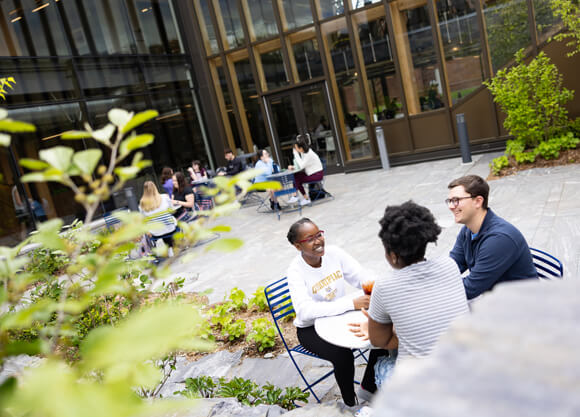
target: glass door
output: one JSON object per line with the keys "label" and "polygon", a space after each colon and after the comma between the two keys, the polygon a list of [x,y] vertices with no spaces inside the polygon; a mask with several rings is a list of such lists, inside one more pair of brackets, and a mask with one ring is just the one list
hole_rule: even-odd
{"label": "glass door", "polygon": [[320,158],[326,161],[328,173],[342,172],[342,162],[337,145],[336,135],[331,120],[326,92],[324,83],[318,83],[303,87],[268,97],[267,102],[269,109],[269,117],[273,132],[279,164],[284,168],[291,164],[293,160],[292,150],[295,142],[295,135],[300,134],[306,134],[309,138],[312,149],[318,154]]}

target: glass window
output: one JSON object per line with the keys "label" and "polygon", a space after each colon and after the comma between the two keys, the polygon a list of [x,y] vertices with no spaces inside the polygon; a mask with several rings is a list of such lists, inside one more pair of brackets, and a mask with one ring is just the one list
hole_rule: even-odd
{"label": "glass window", "polygon": [[314,23],[313,22],[313,17],[311,9],[309,0],[283,0],[283,5],[284,13],[286,20],[286,25],[288,30]]}
{"label": "glass window", "polygon": [[0,46],[1,56],[48,56],[71,55],[63,28],[59,21],[57,5],[51,2],[37,2],[33,0],[8,0],[0,2]]}
{"label": "glass window", "polygon": [[321,19],[323,19],[344,14],[344,9],[343,0],[316,0],[319,8],[319,15]]}
{"label": "glass window", "polygon": [[531,41],[528,20],[528,12],[526,0],[484,0],[484,13],[488,37],[489,48],[494,72],[510,62],[513,58],[516,51],[529,45]]}
{"label": "glass window", "polygon": [[361,8],[367,6],[371,4],[378,3],[382,2],[382,0],[351,0],[351,8],[354,9]]}
{"label": "glass window", "polygon": [[30,104],[42,102],[52,102],[56,100],[69,100],[77,97],[77,95],[72,81],[73,77],[72,65],[70,59],[46,58],[0,58],[0,65],[3,75],[11,76],[15,78],[16,83],[6,96],[6,101],[9,105]]}
{"label": "glass window", "polygon": [[177,89],[182,89],[193,88],[193,82],[188,63],[185,56],[148,56],[144,58],[144,69],[145,81],[148,89],[165,89],[169,87]]}
{"label": "glass window", "polygon": [[245,42],[245,38],[238,8],[237,7],[237,0],[219,0],[219,4],[224,26],[227,43],[227,47],[232,48],[243,46]]}
{"label": "glass window", "polygon": [[242,95],[245,113],[253,142],[259,149],[266,148],[269,144],[265,128],[264,119],[260,107],[259,98],[251,69],[250,63],[248,59],[244,59],[235,63],[235,71],[240,91]]}
{"label": "glass window", "polygon": [[533,0],[535,16],[538,38],[539,42],[546,41],[549,37],[554,35],[557,31],[561,22],[560,18],[555,17],[550,6],[551,0]]}
{"label": "glass window", "polygon": [[253,28],[254,40],[261,40],[278,35],[278,30],[272,4],[271,1],[257,0],[247,0],[247,7],[250,12],[249,14],[251,21],[251,27]]}
{"label": "glass window", "polygon": [[264,75],[266,79],[268,89],[274,89],[288,84],[288,77],[286,72],[281,51],[282,50],[278,49],[273,51],[262,53],[260,57],[262,64]]}
{"label": "glass window", "polygon": [[135,58],[123,57],[112,57],[108,58],[78,58],[78,67],[79,83],[86,97],[109,96],[114,96],[139,92],[144,91],[143,83],[141,79],[139,68]]}
{"label": "glass window", "polygon": [[214,27],[210,14],[208,0],[199,0],[199,8],[198,10],[201,29],[204,40],[206,44],[206,50],[207,54],[213,54],[218,52],[219,50]]}
{"label": "glass window", "polygon": [[137,40],[138,49],[140,53],[160,54],[171,53],[182,53],[183,51],[178,33],[177,25],[172,7],[169,3],[169,0],[128,0],[127,4],[131,18],[131,23],[134,35]]}
{"label": "glass window", "polygon": [[225,108],[227,114],[227,118],[223,123],[229,123],[231,130],[234,142],[236,149],[242,149],[241,142],[241,138],[237,126],[232,99],[231,95],[230,95],[225,75],[223,66],[219,65],[220,66],[216,66],[217,73],[222,95],[223,97]]}
{"label": "glass window", "polygon": [[402,66],[407,66],[406,70],[413,73],[415,82],[411,85],[406,85],[405,88],[409,88],[412,93],[407,96],[408,107],[411,114],[432,110],[444,107],[443,94],[443,89],[432,34],[431,24],[429,18],[427,6],[423,6],[417,8],[401,12],[407,21],[406,27],[412,63],[403,62]]}
{"label": "glass window", "polygon": [[366,114],[364,109],[359,77],[355,69],[348,31],[345,18],[322,25],[322,31],[330,50],[343,113],[348,143],[347,159],[354,159],[372,156],[372,151],[366,123]]}
{"label": "glass window", "polygon": [[375,121],[403,117],[400,85],[397,79],[386,21],[383,9],[375,11],[365,11],[357,14],[355,18],[358,23],[358,32],[366,70]]}
{"label": "glass window", "polygon": [[466,2],[455,4],[451,8],[446,1],[438,0],[437,9],[440,34],[444,48],[445,62],[451,97],[453,103],[469,94],[481,85],[483,79],[481,53],[480,32],[478,21],[475,9]]}
{"label": "glass window", "polygon": [[292,48],[299,78],[300,81],[310,80],[310,79],[324,75],[319,48],[318,42],[316,38],[312,38],[310,39],[293,44]]}

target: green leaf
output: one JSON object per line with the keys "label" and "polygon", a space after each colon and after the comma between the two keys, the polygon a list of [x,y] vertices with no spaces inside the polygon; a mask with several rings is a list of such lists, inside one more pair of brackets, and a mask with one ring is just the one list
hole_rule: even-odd
{"label": "green leaf", "polygon": [[223,252],[230,252],[234,251],[238,249],[243,245],[243,241],[239,239],[233,238],[221,238],[207,245],[206,251],[213,250],[217,250]]}
{"label": "green leaf", "polygon": [[63,172],[65,172],[69,169],[74,152],[72,148],[60,146],[57,146],[52,148],[40,150],[39,152],[39,156],[41,160],[45,161],[53,167]]}
{"label": "green leaf", "polygon": [[264,182],[261,182],[253,184],[247,188],[248,191],[257,190],[265,191],[266,190],[278,190],[282,188],[280,182],[276,181],[268,181]]}
{"label": "green leaf", "polygon": [[17,386],[17,380],[14,376],[10,376],[4,381],[0,385],[0,404],[6,404],[8,400],[13,394],[16,390]]}
{"label": "green leaf", "polygon": [[92,138],[92,136],[90,132],[84,131],[78,131],[72,130],[74,131],[67,131],[61,134],[61,138],[67,140],[81,139]]}
{"label": "green leaf", "polygon": [[123,109],[117,108],[112,108],[108,113],[108,118],[111,123],[117,127],[121,128],[127,124],[131,119],[134,113]]}
{"label": "green leaf", "polygon": [[110,140],[116,129],[116,127],[112,124],[107,124],[106,126],[98,130],[93,131],[92,133],[92,137],[96,140],[107,145],[110,145]]}
{"label": "green leaf", "polygon": [[127,138],[121,143],[120,148],[120,154],[123,156],[133,151],[147,146],[151,144],[154,140],[154,135],[150,134],[142,134],[135,136],[131,136]]}
{"label": "green leaf", "polygon": [[212,232],[229,232],[231,231],[231,227],[226,225],[217,225],[208,230],[210,230]]}
{"label": "green leaf", "polygon": [[114,170],[115,174],[117,174],[122,181],[126,181],[132,179],[136,177],[140,170],[140,168],[138,167],[128,166],[130,167],[119,167]]}
{"label": "green leaf", "polygon": [[28,158],[23,158],[18,161],[21,166],[30,170],[42,170],[47,168],[50,166],[45,162]]}
{"label": "green leaf", "polygon": [[32,182],[43,182],[47,181],[44,173],[35,172],[33,173],[29,173],[25,174],[21,177],[21,181],[25,183]]}
{"label": "green leaf", "polygon": [[10,146],[11,141],[11,137],[9,135],[0,133],[0,146],[2,146],[6,147]]}
{"label": "green leaf", "polygon": [[6,110],[2,108],[0,108],[0,120],[6,119],[8,115],[8,114],[7,110]]}
{"label": "green leaf", "polygon": [[99,149],[87,149],[89,150],[80,151],[74,154],[73,159],[74,164],[78,167],[83,174],[87,174],[91,175],[99,162],[102,156],[102,151]]}
{"label": "green leaf", "polygon": [[36,131],[36,127],[32,124],[24,122],[16,121],[9,119],[0,120],[0,131],[8,132],[13,133],[28,132],[32,132]]}
{"label": "green leaf", "polygon": [[62,227],[63,223],[62,219],[52,219],[40,224],[38,227],[37,233],[32,237],[33,241],[41,244],[49,249],[56,250],[67,251],[67,246],[64,239],[60,237],[59,233]]}
{"label": "green leaf", "polygon": [[126,124],[123,127],[121,131],[122,133],[126,133],[130,131],[140,125],[158,116],[160,114],[154,110],[146,110],[146,111],[138,113]]}

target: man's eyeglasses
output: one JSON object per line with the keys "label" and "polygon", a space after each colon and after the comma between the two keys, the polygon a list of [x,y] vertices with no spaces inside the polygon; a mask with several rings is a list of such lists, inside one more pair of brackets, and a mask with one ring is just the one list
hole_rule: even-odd
{"label": "man's eyeglasses", "polygon": [[324,236],[324,232],[325,231],[321,230],[319,232],[302,240],[300,240],[296,243],[311,243],[318,239],[319,239]]}
{"label": "man's eyeglasses", "polygon": [[448,206],[451,205],[454,207],[458,206],[459,202],[464,199],[473,198],[472,196],[465,196],[463,197],[455,197],[448,199],[445,200],[445,202]]}

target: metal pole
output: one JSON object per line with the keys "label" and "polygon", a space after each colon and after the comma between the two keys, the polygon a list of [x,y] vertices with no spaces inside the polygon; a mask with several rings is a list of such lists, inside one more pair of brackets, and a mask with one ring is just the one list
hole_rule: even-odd
{"label": "metal pole", "polygon": [[380,156],[382,167],[383,169],[388,170],[390,167],[387,149],[384,134],[383,128],[377,125],[376,130],[376,137]]}
{"label": "metal pole", "polygon": [[457,128],[459,139],[460,148],[462,157],[462,163],[471,163],[472,161],[471,155],[470,146],[465,118],[463,112],[456,115]]}

